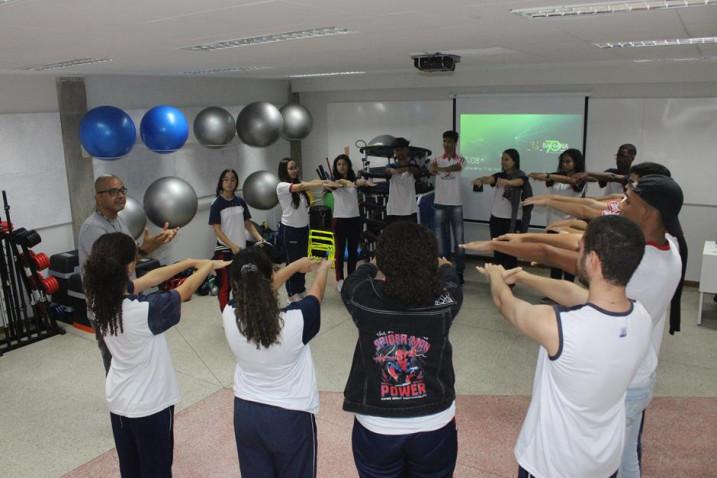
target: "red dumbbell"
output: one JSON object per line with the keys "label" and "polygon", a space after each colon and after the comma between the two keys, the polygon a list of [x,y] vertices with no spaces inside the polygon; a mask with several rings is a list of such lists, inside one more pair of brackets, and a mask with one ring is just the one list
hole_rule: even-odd
{"label": "red dumbbell", "polygon": [[59,291],[60,287],[59,282],[54,276],[48,276],[50,277],[43,278],[41,282],[42,287],[47,294],[51,295],[55,294]]}

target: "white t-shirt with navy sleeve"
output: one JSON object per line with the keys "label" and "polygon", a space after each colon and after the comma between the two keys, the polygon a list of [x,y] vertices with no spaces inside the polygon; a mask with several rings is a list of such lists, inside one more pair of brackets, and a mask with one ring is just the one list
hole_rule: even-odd
{"label": "white t-shirt with navy sleeve", "polygon": [[320,330],[320,303],[316,297],[310,295],[280,311],[283,326],[277,342],[266,348],[248,340],[239,330],[236,322],[235,309],[231,303],[225,307],[222,315],[225,334],[229,345],[236,358],[236,364],[234,376],[234,392],[236,397],[245,400],[297,411],[303,411],[315,414],[319,408],[319,396],[315,372],[309,342]]}
{"label": "white t-shirt with navy sleeve", "polygon": [[[250,220],[251,216],[248,206],[242,198],[236,196],[229,200],[220,195],[215,198],[210,207],[209,225],[219,224],[222,231],[231,241],[242,249],[246,247],[247,237],[247,232],[245,226],[245,221]],[[221,240],[217,239],[218,243],[226,246]]]}
{"label": "white t-shirt with navy sleeve", "polygon": [[631,302],[630,309],[622,313],[608,312],[590,303],[572,308],[555,307],[560,340],[558,352],[551,358],[544,347],[540,347],[534,378],[531,402],[514,451],[519,465],[536,477],[565,478],[605,478],[616,472],[620,466],[625,434],[625,394],[630,382],[649,347],[652,325],[648,311],[638,302]]}
{"label": "white t-shirt with navy sleeve", "polygon": [[131,418],[145,417],[161,411],[179,402],[180,394],[169,348],[163,332],[179,322],[181,310],[181,297],[176,290],[146,295],[129,295],[122,301],[122,315],[123,331],[117,335],[105,335],[104,340],[112,356],[111,366],[106,379],[106,395],[110,411],[114,414]]}
{"label": "white t-shirt with navy sleeve", "polygon": [[277,194],[282,211],[281,224],[296,228],[301,228],[309,226],[309,206],[304,194],[298,192],[300,199],[300,205],[295,209],[292,200],[291,183],[285,182],[280,182],[277,186]]}

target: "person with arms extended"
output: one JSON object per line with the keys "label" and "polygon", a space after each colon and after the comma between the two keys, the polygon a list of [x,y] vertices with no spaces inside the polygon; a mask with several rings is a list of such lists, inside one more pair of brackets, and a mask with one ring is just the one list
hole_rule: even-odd
{"label": "person with arms extended", "polygon": [[[579,279],[588,286],[587,290],[570,282],[545,278],[515,269],[507,272],[500,266],[488,264],[479,270],[489,279],[493,300],[503,316],[521,332],[540,344],[531,402],[515,448],[515,456],[519,465],[519,478],[601,478],[617,476],[625,441],[625,397],[629,385],[649,349],[652,327],[650,315],[643,305],[628,298],[625,287],[643,258],[646,240],[639,227],[628,219],[618,216],[606,216],[590,222],[580,246],[577,268]],[[550,298],[562,306],[532,305],[515,297],[508,285],[514,283],[523,284]]]}
{"label": "person with arms extended", "polygon": [[[84,266],[90,254],[93,245],[98,238],[104,234],[116,232],[121,232],[131,237],[130,231],[127,225],[119,214],[125,207],[127,198],[127,188],[119,177],[112,175],[101,175],[94,182],[95,198],[95,212],[84,221],[80,229],[78,239],[78,251],[80,272],[84,270]],[[142,241],[138,248],[139,255],[147,256],[163,245],[173,240],[180,228],[170,229],[166,223],[163,230],[155,235],[150,235],[148,229],[145,228]],[[95,331],[97,341],[106,373],[110,370],[111,355],[104,343],[102,335],[97,333],[92,312],[88,307],[88,318]]]}
{"label": "person with arms extended", "polygon": [[393,145],[395,158],[395,162],[388,165],[385,170],[386,176],[389,183],[389,195],[386,207],[386,223],[389,224],[393,222],[406,221],[417,223],[416,179],[420,176],[420,170],[413,160],[409,157],[409,141],[404,138],[400,137],[395,139]]}
{"label": "person with arms extended", "polygon": [[231,269],[231,278],[235,301],[225,308],[223,315],[225,335],[236,360],[234,376],[234,428],[241,473],[244,477],[291,477],[316,478],[317,440],[315,415],[319,407],[319,396],[309,341],[318,334],[320,327],[320,304],[323,298],[330,262],[322,261],[307,296],[284,309],[279,309],[276,292],[295,272],[307,273],[318,265],[318,261],[304,257],[274,273],[270,259],[259,248],[241,251],[234,259]]}
{"label": "person with arms extended", "polygon": [[[355,348],[351,370],[344,392],[344,410],[355,413],[352,438],[354,460],[360,477],[451,476],[455,467],[457,454],[457,432],[455,422],[455,381],[449,332],[454,319],[461,308],[463,296],[458,276],[450,262],[438,257],[436,237],[426,227],[408,222],[399,222],[386,227],[379,239],[376,250],[376,264],[362,264],[347,278],[341,292],[341,297],[357,328],[359,337]],[[385,281],[377,278],[379,271],[385,276]]]}
{"label": "person with arms extended", "polygon": [[[464,280],[463,276],[465,265],[465,251],[458,246],[464,242],[463,227],[463,206],[461,194],[461,172],[465,164],[465,158],[457,154],[457,144],[459,137],[457,131],[450,130],[443,133],[443,143],[444,153],[431,161],[431,174],[435,176],[434,209],[434,231],[438,242],[439,254],[454,260],[461,284]],[[450,242],[445,244],[444,237],[448,238]]]}
{"label": "person with arms extended", "polygon": [[[512,148],[504,151],[501,156],[501,172],[478,178],[472,183],[481,191],[483,185],[488,185],[494,188],[489,225],[491,239],[507,233],[526,232],[530,222],[530,214],[533,207],[525,207],[521,205],[521,201],[533,195],[527,176],[520,168],[520,155],[518,151]],[[506,268],[514,268],[517,264],[517,258],[497,251],[494,254],[495,262],[502,265]]]}
{"label": "person with arms extended", "polygon": [[[310,202],[307,191],[332,185],[332,182],[323,180],[301,181],[300,176],[300,170],[296,161],[290,158],[284,158],[279,162],[278,169],[279,184],[277,186],[277,194],[282,212],[279,230],[279,239],[285,254],[287,264],[307,255],[308,251],[309,221],[309,212]],[[305,282],[304,273],[297,272],[288,279],[285,284],[288,297],[291,302],[301,300],[305,295]]]}
{"label": "person with arms extended", "polygon": [[[258,244],[264,242],[251,219],[250,211],[245,201],[235,193],[238,187],[238,175],[234,169],[225,169],[220,175],[216,190],[216,198],[210,206],[209,223],[217,239],[217,244],[215,250],[214,259],[231,260],[235,254],[246,247],[247,239],[247,231]],[[217,276],[219,283],[218,300],[221,312],[229,300],[231,286],[228,276],[229,272],[226,268],[218,271]]]}
{"label": "person with arms extended", "polygon": [[[152,270],[138,279],[131,280],[137,260],[137,248],[133,238],[123,233],[116,232],[103,235],[95,241],[85,265],[83,282],[89,307],[94,315],[98,332],[112,355],[111,365],[107,375],[105,389],[122,477],[172,477],[174,407],[180,398],[175,371],[164,332],[179,322],[181,314],[181,302],[187,301],[213,270],[228,266],[230,262],[187,259],[171,265]],[[145,290],[159,284],[188,268],[198,269],[175,289],[148,295],[140,294]]]}

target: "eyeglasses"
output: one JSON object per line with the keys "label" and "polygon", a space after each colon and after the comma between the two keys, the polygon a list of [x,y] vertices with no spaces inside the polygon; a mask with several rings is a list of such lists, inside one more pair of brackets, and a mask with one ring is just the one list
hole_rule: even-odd
{"label": "eyeglasses", "polygon": [[120,193],[121,193],[126,196],[128,189],[124,186],[120,188],[113,188],[105,190],[99,191],[97,191],[97,194],[107,193],[111,195],[112,196],[116,196]]}

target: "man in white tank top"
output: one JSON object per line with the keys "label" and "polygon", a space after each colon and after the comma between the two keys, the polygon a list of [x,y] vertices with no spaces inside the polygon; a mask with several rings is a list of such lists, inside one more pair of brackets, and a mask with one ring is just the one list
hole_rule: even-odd
{"label": "man in white tank top", "polygon": [[[620,216],[605,216],[591,221],[580,244],[577,272],[581,281],[589,286],[588,290],[570,282],[545,278],[514,269],[506,272],[501,266],[489,265],[479,269],[490,280],[492,297],[503,316],[522,332],[541,345],[534,378],[532,400],[515,448],[515,455],[520,467],[519,477],[558,478],[603,478],[615,476],[620,465],[625,435],[625,396],[627,388],[649,348],[652,326],[650,315],[640,303],[627,299],[626,285],[642,259],[645,247],[644,235],[636,224]],[[508,284],[519,283],[535,289],[563,306],[533,305],[514,297]]]}

